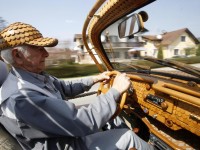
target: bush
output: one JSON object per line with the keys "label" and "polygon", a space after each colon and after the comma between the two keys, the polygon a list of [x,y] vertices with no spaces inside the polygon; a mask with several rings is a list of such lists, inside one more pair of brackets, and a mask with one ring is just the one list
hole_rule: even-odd
{"label": "bush", "polygon": [[159,46],[158,51],[158,56],[156,56],[160,59],[163,59],[163,50],[162,46]]}
{"label": "bush", "polygon": [[[78,77],[92,75],[100,73],[100,72],[95,64],[82,64],[68,63],[64,63],[64,62],[56,66],[50,66],[46,68],[46,72],[47,72],[52,75],[58,78],[59,78]],[[200,63],[200,56],[193,56],[195,57],[177,58],[176,58],[171,59],[177,61],[182,62],[187,64],[191,64]],[[143,66],[150,66],[148,67],[153,68],[166,67],[146,60],[136,60],[138,61],[134,61],[133,64]]]}
{"label": "bush", "polygon": [[196,56],[200,56],[200,44],[199,44],[196,50]]}
{"label": "bush", "polygon": [[200,63],[200,56],[193,56],[193,57],[179,58],[174,58],[173,60],[181,62],[188,64],[191,64]]}
{"label": "bush", "polygon": [[195,48],[186,48],[185,51],[185,55],[187,56],[191,55],[195,55],[196,52]]}
{"label": "bush", "polygon": [[46,72],[58,78],[59,78],[76,77],[92,75],[99,73],[99,71],[97,67],[95,66],[97,65],[91,64],[70,64],[64,63],[62,64],[61,64],[57,66],[51,66],[46,68]]}

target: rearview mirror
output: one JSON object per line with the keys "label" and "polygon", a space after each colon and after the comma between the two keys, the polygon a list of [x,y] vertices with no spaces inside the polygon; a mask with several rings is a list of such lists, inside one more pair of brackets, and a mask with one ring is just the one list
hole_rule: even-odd
{"label": "rearview mirror", "polygon": [[[138,33],[139,32],[143,32],[141,31],[145,30],[143,20],[143,14],[144,12],[141,13],[135,14],[134,14],[126,18],[119,24],[118,28],[119,38],[123,38],[128,37],[130,38],[134,36],[134,34]],[[145,18],[145,22],[147,19],[148,18]],[[144,16],[147,17],[149,16]],[[145,15],[147,15],[146,13]]]}

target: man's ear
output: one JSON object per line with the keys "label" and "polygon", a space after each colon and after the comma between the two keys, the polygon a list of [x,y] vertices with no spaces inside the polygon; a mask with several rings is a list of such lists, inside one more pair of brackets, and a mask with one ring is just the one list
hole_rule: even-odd
{"label": "man's ear", "polygon": [[19,52],[17,48],[14,48],[12,51],[12,56],[15,63],[18,64],[18,65],[23,63],[23,54],[20,52]]}

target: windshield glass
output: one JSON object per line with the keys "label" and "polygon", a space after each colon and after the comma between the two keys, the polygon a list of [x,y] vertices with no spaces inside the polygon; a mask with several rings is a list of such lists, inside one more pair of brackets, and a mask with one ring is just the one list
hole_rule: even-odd
{"label": "windshield glass", "polygon": [[[186,68],[183,64],[176,66],[176,61],[182,63],[191,64],[198,67],[198,63],[200,62],[200,48],[199,43],[200,31],[198,28],[200,24],[198,20],[200,20],[200,16],[198,15],[200,11],[197,4],[199,0],[189,1],[185,1],[173,0],[168,1],[160,0],[161,1],[156,1],[147,6],[144,7],[131,14],[129,14],[108,27],[103,31],[101,35],[101,39],[102,45],[107,56],[112,65],[115,70],[126,71],[135,69],[138,70],[144,69],[143,70],[155,68],[163,66],[167,67],[180,68]],[[140,32],[138,32],[141,25],[138,14],[140,14],[144,26]],[[155,61],[154,59],[147,59],[144,57],[149,57],[159,59],[159,61]],[[133,21],[133,16],[137,19]],[[145,15],[141,14],[141,12],[145,13]],[[183,71],[186,69],[179,69]],[[126,22],[124,21],[126,18]]]}

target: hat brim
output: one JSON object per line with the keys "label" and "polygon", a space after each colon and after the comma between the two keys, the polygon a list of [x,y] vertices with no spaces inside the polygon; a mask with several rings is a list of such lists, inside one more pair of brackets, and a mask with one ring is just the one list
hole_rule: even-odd
{"label": "hat brim", "polygon": [[45,38],[41,37],[41,38],[34,39],[28,42],[25,42],[25,44],[34,46],[49,47],[53,47],[57,45],[58,44],[58,40],[54,38]]}

